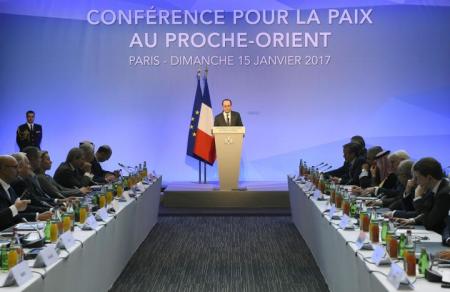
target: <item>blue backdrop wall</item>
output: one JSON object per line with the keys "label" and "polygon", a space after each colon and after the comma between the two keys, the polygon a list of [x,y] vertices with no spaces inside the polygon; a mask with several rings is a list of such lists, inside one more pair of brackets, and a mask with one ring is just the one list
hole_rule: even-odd
{"label": "blue backdrop wall", "polygon": [[[195,92],[197,65],[170,65],[170,56],[235,56],[235,65],[209,66],[209,84],[214,114],[220,113],[220,101],[226,97],[232,97],[234,109],[240,112],[247,130],[244,147],[241,178],[247,180],[284,180],[286,174],[295,172],[300,156],[312,163],[327,161],[337,166],[342,163],[341,145],[355,134],[363,135],[369,145],[380,145],[390,150],[405,149],[415,158],[434,156],[446,166],[450,164],[450,7],[443,1],[339,1],[339,9],[372,9],[372,24],[356,25],[340,24],[302,25],[289,24],[163,25],[90,25],[85,18],[90,9],[148,9],[151,4],[160,9],[184,9],[188,10],[219,9],[230,11],[237,9],[300,10],[306,14],[312,9],[325,16],[328,8],[336,7],[336,1],[256,1],[252,2],[234,1],[21,1],[0,1],[0,126],[0,153],[11,153],[19,150],[15,144],[15,129],[24,120],[25,110],[36,110],[36,122],[44,125],[42,148],[49,151],[56,165],[64,160],[68,149],[87,139],[94,141],[96,145],[109,144],[113,149],[113,156],[106,167],[115,168],[118,161],[133,165],[147,159],[149,167],[164,175],[167,180],[196,180],[196,163],[185,155],[190,116]],[[327,31],[332,33],[327,47],[307,48],[287,48],[250,46],[246,48],[183,48],[175,47],[129,48],[132,33],[201,32],[214,32],[247,32],[251,37],[260,32],[304,32]],[[307,65],[238,65],[239,56],[245,55],[255,59],[262,56],[330,56],[329,64]],[[156,66],[129,65],[130,56],[156,56],[169,62]],[[208,168],[208,178],[217,180],[217,169]]]}

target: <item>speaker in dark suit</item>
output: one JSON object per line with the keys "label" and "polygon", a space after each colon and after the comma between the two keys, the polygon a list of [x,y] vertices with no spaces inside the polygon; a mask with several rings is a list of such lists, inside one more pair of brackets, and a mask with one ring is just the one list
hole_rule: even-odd
{"label": "speaker in dark suit", "polygon": [[40,148],[42,137],[42,126],[34,123],[35,113],[32,111],[28,111],[26,114],[27,119],[27,123],[20,125],[17,130],[16,137],[16,141],[19,147],[21,152],[25,147],[30,146],[34,146]]}
{"label": "speaker in dark suit", "polygon": [[215,126],[243,126],[243,125],[240,114],[237,112],[231,110],[232,105],[232,101],[229,99],[224,99],[222,102],[223,112],[215,116],[214,125]]}

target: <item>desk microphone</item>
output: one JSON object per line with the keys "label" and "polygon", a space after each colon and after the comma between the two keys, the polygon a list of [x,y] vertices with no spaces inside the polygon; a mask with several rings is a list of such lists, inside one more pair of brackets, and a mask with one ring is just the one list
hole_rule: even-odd
{"label": "desk microphone", "polygon": [[321,162],[321,163],[313,167],[318,168],[326,164],[325,162]]}
{"label": "desk microphone", "polygon": [[322,169],[330,165],[326,163],[320,167],[318,168],[321,169]]}
{"label": "desk microphone", "polygon": [[32,227],[33,227],[33,228],[38,234],[40,239],[42,239],[42,235],[41,235],[39,230],[36,226],[36,225],[31,223],[24,217],[21,218],[23,222]]}
{"label": "desk microphone", "polygon": [[329,165],[328,168],[321,170],[324,172],[331,169],[333,166],[331,165]]}
{"label": "desk microphone", "polygon": [[30,239],[28,239],[31,233],[30,233],[22,238],[22,244],[24,247],[31,248],[36,248],[41,247],[45,245],[45,237],[42,236],[39,230],[36,226],[36,225],[29,222],[26,218],[22,217],[22,221],[33,228],[38,234],[39,238],[37,240],[32,238]]}
{"label": "desk microphone", "polygon": [[135,170],[130,166],[125,165],[121,163],[118,163],[119,166],[129,174],[133,171]]}
{"label": "desk microphone", "polygon": [[55,208],[55,206],[53,206],[50,204],[44,201],[39,200],[39,202],[47,207],[51,208]]}
{"label": "desk microphone", "polygon": [[137,167],[138,166],[134,167],[130,166],[122,164],[123,163],[119,163],[119,167],[120,166],[125,169],[131,170],[132,171],[136,169]]}

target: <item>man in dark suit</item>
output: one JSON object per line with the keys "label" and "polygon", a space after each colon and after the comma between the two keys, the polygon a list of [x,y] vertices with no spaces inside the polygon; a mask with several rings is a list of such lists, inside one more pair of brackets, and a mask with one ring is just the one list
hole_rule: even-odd
{"label": "man in dark suit", "polygon": [[61,163],[55,172],[54,177],[55,181],[61,185],[68,188],[80,188],[89,186],[94,184],[90,176],[90,174],[83,169],[85,163],[83,150],[79,148],[72,148],[68,154],[65,162]]}
{"label": "man in dark suit", "polygon": [[448,181],[444,176],[441,164],[433,158],[427,157],[428,158],[423,158],[416,162],[413,167],[414,176],[418,184],[414,201],[414,207],[420,214],[414,218],[408,219],[399,219],[400,222],[404,224],[423,224],[427,230],[432,230],[438,233],[442,233],[446,224],[446,219],[450,209],[450,186]]}
{"label": "man in dark suit", "polygon": [[[350,141],[351,142],[343,145],[344,164],[339,168],[323,173],[328,177],[346,178],[344,180],[348,180],[351,165],[351,161],[346,159],[346,151],[348,152],[349,145],[352,144],[352,147],[358,147],[358,152],[356,156],[358,157],[358,163],[366,160],[367,152],[364,140],[362,136],[353,136]],[[359,177],[358,179],[358,186],[359,184]],[[362,164],[361,167],[362,169]]]}
{"label": "man in dark suit", "polygon": [[231,100],[227,98],[222,101],[222,105],[223,109],[222,113],[219,114],[215,116],[214,125],[215,126],[243,126],[243,124],[239,113],[234,111],[232,111],[232,102]]}
{"label": "man in dark suit", "polygon": [[91,191],[88,187],[79,188],[81,189],[75,188],[67,188],[63,186],[58,183],[49,175],[44,172],[51,169],[52,161],[48,152],[43,150],[41,153],[41,160],[40,167],[36,174],[39,183],[43,191],[49,195],[54,198],[61,198],[75,196],[83,196]]}
{"label": "man in dark suit", "polygon": [[29,110],[26,114],[27,123],[20,125],[17,130],[16,137],[16,141],[19,147],[21,152],[25,147],[30,146],[34,146],[40,148],[42,137],[42,126],[34,123],[35,115],[34,111]]}
{"label": "man in dark suit", "polygon": [[104,170],[101,165],[100,163],[104,162],[110,159],[110,158],[112,154],[112,150],[110,146],[108,145],[102,145],[96,151],[94,159],[90,162],[92,166],[91,167],[91,171],[94,176],[93,180],[96,182],[101,183],[105,183],[113,181],[116,179],[116,175],[113,173],[109,171]]}
{"label": "man in dark suit", "polygon": [[359,177],[362,170],[362,166],[365,162],[365,157],[360,156],[361,150],[361,144],[351,142],[344,145],[343,146],[344,165],[338,169],[330,171],[325,173],[325,175],[340,178],[340,183],[342,184],[359,186]]}
{"label": "man in dark suit", "polygon": [[27,208],[28,204],[32,201],[28,200],[22,200],[18,199],[8,208],[4,208],[0,210],[0,230],[2,230],[10,227],[16,224],[21,222],[19,214],[19,212],[23,211]]}
{"label": "man in dark suit", "polygon": [[47,211],[51,208],[63,203],[66,199],[62,198],[58,199],[51,198],[49,195],[44,192],[40,186],[36,176],[32,169],[31,165],[27,156],[23,152],[12,154],[18,163],[18,176],[12,181],[11,185],[15,192],[17,194],[31,200],[31,205],[36,207],[41,211]]}
{"label": "man in dark suit", "polygon": [[342,184],[359,186],[359,177],[362,170],[362,166],[365,162],[365,157],[360,156],[361,148],[360,144],[352,142],[344,145],[344,157],[345,161],[349,163],[348,167],[348,171],[341,178],[340,184]]}
{"label": "man in dark suit", "polygon": [[[32,206],[25,206],[31,202],[27,200],[20,200],[11,185],[18,175],[18,163],[14,157],[10,156],[0,156],[0,209],[2,212],[2,219],[9,220],[5,223],[6,225],[18,223],[22,217],[28,219],[29,221],[44,220],[51,218],[52,212],[36,213],[40,211]],[[25,207],[28,213],[20,212],[25,210]],[[10,209],[10,212],[5,209]]]}

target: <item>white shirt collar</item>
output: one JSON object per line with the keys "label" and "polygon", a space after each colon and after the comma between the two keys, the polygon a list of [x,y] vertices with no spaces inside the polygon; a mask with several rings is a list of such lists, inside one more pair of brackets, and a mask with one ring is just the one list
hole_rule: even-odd
{"label": "white shirt collar", "polygon": [[434,194],[437,194],[439,187],[442,181],[442,179],[438,181],[433,188],[432,191]]}
{"label": "white shirt collar", "polygon": [[10,187],[10,185],[0,178],[0,184],[7,193],[8,193],[8,191]]}
{"label": "white shirt collar", "polygon": [[228,115],[229,115],[231,120],[231,112],[228,113],[224,112],[223,113],[223,114],[226,120],[227,116]]}

